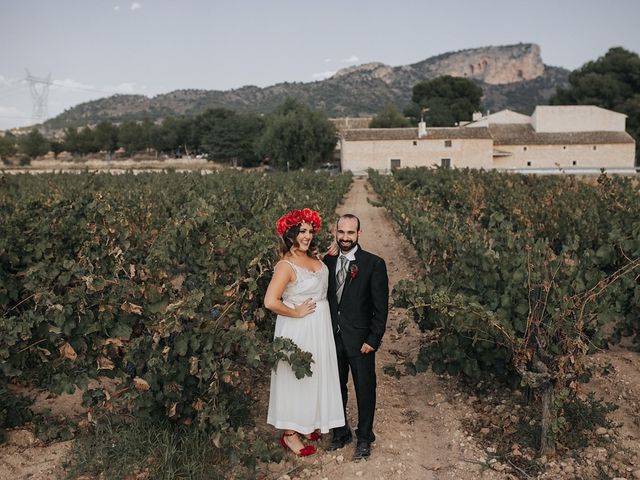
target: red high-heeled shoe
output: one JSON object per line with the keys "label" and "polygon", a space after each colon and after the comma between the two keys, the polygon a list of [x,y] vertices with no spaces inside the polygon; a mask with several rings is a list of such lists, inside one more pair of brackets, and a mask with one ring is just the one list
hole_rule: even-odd
{"label": "red high-heeled shoe", "polygon": [[305,446],[298,452],[293,451],[286,443],[284,439],[285,436],[292,436],[296,434],[296,431],[291,433],[283,433],[280,439],[280,444],[285,450],[289,450],[298,456],[301,457],[309,456],[316,453],[316,447],[309,445]]}
{"label": "red high-heeled shoe", "polygon": [[321,434],[315,431],[308,435],[310,436],[306,436],[307,439],[313,441],[319,441],[321,438]]}

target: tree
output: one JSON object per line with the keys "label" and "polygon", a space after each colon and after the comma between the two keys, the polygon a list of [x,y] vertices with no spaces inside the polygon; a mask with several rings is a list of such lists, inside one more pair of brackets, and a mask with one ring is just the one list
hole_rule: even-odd
{"label": "tree", "polygon": [[91,128],[87,126],[78,132],[77,139],[77,149],[80,154],[85,155],[91,153],[97,153],[100,149],[97,143],[95,133]]}
{"label": "tree", "polygon": [[95,142],[99,150],[107,152],[107,157],[110,158],[113,153],[117,148],[118,144],[118,127],[110,122],[103,121],[96,126],[94,134],[95,136]]}
{"label": "tree", "polygon": [[50,150],[50,143],[37,129],[33,129],[26,135],[20,137],[19,144],[19,151],[32,159],[47,154]]}
{"label": "tree", "polygon": [[59,154],[64,151],[65,151],[63,142],[56,140],[50,143],[51,150],[54,154],[54,158],[57,159]]}
{"label": "tree", "polygon": [[[580,68],[572,72],[569,76],[569,88],[558,90],[555,96],[551,98],[550,103],[554,105],[595,105],[622,113],[627,114],[627,131],[638,143],[640,139],[640,56],[621,47],[613,47],[603,56],[594,61],[588,62]],[[636,149],[636,163],[638,163],[638,149]]]}
{"label": "tree", "polygon": [[129,156],[142,150],[146,147],[147,143],[146,139],[144,137],[144,131],[141,125],[134,121],[129,120],[122,123],[119,128],[119,136],[118,140],[119,144],[126,152]]}
{"label": "tree", "polygon": [[189,151],[195,149],[189,140],[191,127],[194,118],[178,117],[172,117],[170,116],[165,118],[160,125],[154,125],[147,127],[149,131],[149,146],[155,150],[157,155],[161,153],[167,153],[174,155],[181,151],[185,150]]}
{"label": "tree", "polygon": [[260,155],[269,157],[277,167],[296,169],[304,167],[311,167],[315,164],[328,160],[332,156],[337,140],[335,127],[322,113],[313,110],[294,99],[288,98],[267,121],[267,127],[257,143],[257,151]]}
{"label": "tree", "polygon": [[0,159],[4,159],[11,156],[15,155],[17,151],[16,140],[14,136],[10,133],[6,133],[2,136],[0,136]]}
{"label": "tree", "polygon": [[397,108],[394,104],[387,104],[372,120],[369,126],[371,128],[397,128],[410,127],[411,123],[409,119],[404,116]]}
{"label": "tree", "polygon": [[78,130],[74,127],[69,127],[64,130],[63,145],[64,150],[74,155],[80,153],[79,143],[78,136]]}
{"label": "tree", "polygon": [[225,109],[213,109],[206,112],[198,118],[200,122],[199,129],[201,136],[200,142],[202,151],[207,153],[210,159],[226,162],[233,162],[242,166],[250,166],[258,164],[260,160],[255,148],[256,142],[264,130],[264,119],[254,114],[239,114],[233,111]]}
{"label": "tree", "polygon": [[453,126],[458,122],[471,119],[473,112],[481,109],[482,89],[470,80],[458,77],[442,76],[432,80],[419,82],[413,87],[412,98],[414,105],[409,111],[414,118],[419,118],[420,114],[427,109],[424,117],[427,124],[431,126],[442,127]]}

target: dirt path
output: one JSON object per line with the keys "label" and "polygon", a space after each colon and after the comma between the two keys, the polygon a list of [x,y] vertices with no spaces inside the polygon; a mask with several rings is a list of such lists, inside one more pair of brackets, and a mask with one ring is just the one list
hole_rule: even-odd
{"label": "dirt path", "polygon": [[[400,369],[406,355],[416,352],[419,334],[415,326],[411,326],[401,335],[397,335],[397,326],[406,314],[404,310],[391,306],[387,329],[382,346],[376,358],[378,386],[377,391],[377,407],[374,428],[377,438],[372,447],[372,457],[367,461],[351,461],[355,442],[336,452],[321,451],[317,458],[301,461],[297,469],[289,473],[289,477],[321,479],[354,479],[358,478],[379,479],[401,478],[411,480],[492,478],[481,474],[481,466],[477,462],[484,458],[482,452],[471,444],[462,430],[459,420],[472,413],[461,398],[450,398],[452,393],[445,390],[443,382],[431,372],[397,378],[382,373],[385,365],[398,365]],[[400,280],[417,277],[419,264],[413,248],[399,231],[397,226],[385,209],[375,207],[368,202],[376,197],[366,180],[356,179],[344,202],[338,209],[338,213],[353,213],[361,219],[362,236],[359,241],[364,249],[381,256],[386,260],[391,288]],[[351,426],[357,425],[357,413],[353,391],[351,390],[348,411]],[[326,446],[329,439],[324,439],[322,444]]]}

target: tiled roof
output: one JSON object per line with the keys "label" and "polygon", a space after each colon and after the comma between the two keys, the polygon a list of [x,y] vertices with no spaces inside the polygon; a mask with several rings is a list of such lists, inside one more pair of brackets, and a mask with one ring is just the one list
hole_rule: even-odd
{"label": "tiled roof", "polygon": [[628,133],[624,132],[597,131],[591,132],[575,132],[539,133],[535,131],[531,125],[521,124],[493,124],[488,127],[494,139],[494,145],[554,145],[561,144],[565,145],[592,144],[610,144],[633,143],[633,139]]}
{"label": "tiled roof", "polygon": [[418,139],[418,128],[394,128],[386,129],[382,128],[366,129],[351,129],[343,132],[343,139],[350,141],[396,140],[418,140],[422,141],[435,140],[460,139],[491,139],[490,131],[485,127],[467,128],[450,127],[452,128],[427,128],[427,135]]}
{"label": "tiled roof", "polygon": [[488,127],[462,128],[458,127],[442,128],[427,128],[427,135],[418,139],[418,128],[377,128],[349,129],[342,132],[342,138],[347,141],[391,141],[414,140],[424,141],[435,140],[466,139],[493,139],[494,146],[507,145],[542,145],[619,144],[634,143],[633,139],[627,132],[596,131],[592,132],[574,132],[538,133],[529,124],[493,124]]}

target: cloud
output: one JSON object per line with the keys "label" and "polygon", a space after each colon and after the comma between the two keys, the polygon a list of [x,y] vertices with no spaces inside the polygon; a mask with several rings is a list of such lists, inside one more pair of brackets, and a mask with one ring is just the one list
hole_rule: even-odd
{"label": "cloud", "polygon": [[0,105],[0,116],[6,117],[7,116],[11,117],[24,118],[29,118],[27,114],[19,109],[11,106],[8,106]]}
{"label": "cloud", "polygon": [[350,57],[342,59],[342,62],[345,63],[355,63],[359,61],[359,57],[355,55],[351,55]]}
{"label": "cloud", "polygon": [[332,60],[331,58],[325,58],[324,61],[325,63],[329,63],[333,61]]}
{"label": "cloud", "polygon": [[147,87],[133,82],[125,82],[115,85],[108,85],[96,86],[82,83],[69,78],[62,80],[54,80],[52,83],[51,88],[57,90],[81,90],[109,95],[117,93],[129,94],[138,93],[145,91]]}
{"label": "cloud", "polygon": [[113,7],[114,11],[118,12],[119,10],[120,12],[120,7],[116,5],[116,6]]}
{"label": "cloud", "polygon": [[137,2],[133,2],[130,7],[130,10],[133,11],[143,8],[141,4]]}
{"label": "cloud", "polygon": [[26,126],[34,123],[30,116],[30,112],[26,112],[18,108],[10,106],[0,105],[0,130],[10,129],[12,128]]}
{"label": "cloud", "polygon": [[51,88],[56,89],[62,88],[65,89],[88,90],[96,90],[96,86],[86,84],[73,80],[69,78],[66,78],[62,80],[53,80]]}
{"label": "cloud", "polygon": [[314,73],[311,77],[315,80],[322,80],[328,78],[332,76],[337,72],[334,71],[327,71],[323,72]]}
{"label": "cloud", "polygon": [[134,82],[124,82],[117,85],[109,85],[104,87],[105,91],[123,94],[133,94],[140,93],[146,90],[146,85],[140,85]]}
{"label": "cloud", "polygon": [[19,85],[26,85],[26,80],[22,79],[18,79],[8,78],[2,75],[0,75],[0,87],[11,87]]}

